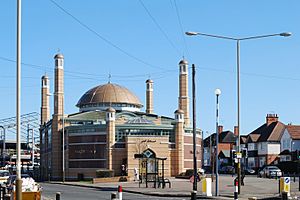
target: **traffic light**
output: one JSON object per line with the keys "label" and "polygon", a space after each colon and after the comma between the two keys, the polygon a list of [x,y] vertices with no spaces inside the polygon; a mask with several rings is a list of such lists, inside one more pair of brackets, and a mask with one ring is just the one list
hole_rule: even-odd
{"label": "traffic light", "polygon": [[242,151],[242,157],[247,158],[248,156],[248,152],[246,148],[243,148]]}
{"label": "traffic light", "polygon": [[234,164],[238,162],[237,155],[236,149],[235,151],[234,149],[229,152],[231,152],[232,166],[236,165]]}
{"label": "traffic light", "polygon": [[232,160],[236,159],[237,158],[236,151],[237,150],[231,150],[231,156]]}

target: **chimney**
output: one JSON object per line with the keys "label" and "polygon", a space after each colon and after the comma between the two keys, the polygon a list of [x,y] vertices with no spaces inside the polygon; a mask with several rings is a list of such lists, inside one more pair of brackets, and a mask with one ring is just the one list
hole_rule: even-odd
{"label": "chimney", "polygon": [[153,81],[149,79],[146,82],[146,113],[151,114],[153,114]]}
{"label": "chimney", "polygon": [[224,126],[220,125],[218,127],[218,132],[220,135],[223,131],[223,127]]}
{"label": "chimney", "polygon": [[237,136],[238,136],[238,131],[239,133],[238,129],[238,126],[234,126],[234,135]]}
{"label": "chimney", "polygon": [[277,114],[267,114],[266,119],[266,123],[268,127],[271,123],[276,122],[278,121],[278,117]]}

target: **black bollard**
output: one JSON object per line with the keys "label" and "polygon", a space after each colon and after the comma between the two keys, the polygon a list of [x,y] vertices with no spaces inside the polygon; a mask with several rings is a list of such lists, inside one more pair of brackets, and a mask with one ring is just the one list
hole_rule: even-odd
{"label": "black bollard", "polygon": [[288,193],[286,192],[282,192],[282,200],[288,200]]}
{"label": "black bollard", "polygon": [[298,191],[300,191],[300,176],[298,174]]}
{"label": "black bollard", "polygon": [[116,200],[117,199],[117,195],[114,191],[112,194],[111,192],[111,200]]}
{"label": "black bollard", "polygon": [[56,200],[60,200],[61,193],[59,192],[57,192],[56,195]]}
{"label": "black bollard", "polygon": [[280,194],[281,193],[280,188],[280,178],[278,181],[278,193]]}
{"label": "black bollard", "polygon": [[197,191],[192,191],[191,194],[191,200],[196,200],[197,198]]}

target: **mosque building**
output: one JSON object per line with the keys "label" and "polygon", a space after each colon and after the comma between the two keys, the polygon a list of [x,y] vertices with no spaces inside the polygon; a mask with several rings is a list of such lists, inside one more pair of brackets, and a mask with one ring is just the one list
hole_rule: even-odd
{"label": "mosque building", "polygon": [[[42,76],[41,93],[41,117],[40,140],[41,166],[41,172],[43,180],[62,180],[63,176],[67,180],[77,180],[80,176],[86,178],[92,178],[96,176],[96,170],[101,169],[113,170],[116,176],[121,174],[121,165],[125,165],[129,176],[133,177],[134,169],[141,166],[139,159],[134,155],[141,155],[147,158],[164,158],[164,176],[175,176],[188,169],[193,168],[193,130],[190,123],[188,84],[188,62],[184,60],[179,61],[179,89],[178,108],[174,113],[174,117],[160,116],[154,113],[154,101],[153,97],[154,89],[154,83],[151,79],[146,80],[146,109],[142,111],[143,105],[135,94],[123,86],[111,82],[91,88],[81,97],[76,105],[79,109],[77,113],[64,114],[64,57],[61,53],[54,56],[55,61],[54,106],[52,118],[50,118],[49,87],[49,79],[46,75]],[[196,128],[196,155],[198,168],[202,166],[201,130]],[[151,161],[147,163],[148,170],[154,170],[157,164]]]}

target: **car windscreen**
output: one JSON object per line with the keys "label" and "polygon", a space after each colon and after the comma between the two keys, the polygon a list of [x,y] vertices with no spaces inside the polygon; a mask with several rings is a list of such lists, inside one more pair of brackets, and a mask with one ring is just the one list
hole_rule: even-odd
{"label": "car windscreen", "polygon": [[0,177],[9,176],[9,172],[1,172],[0,175]]}
{"label": "car windscreen", "polygon": [[279,170],[279,168],[277,167],[270,167],[269,170]]}

